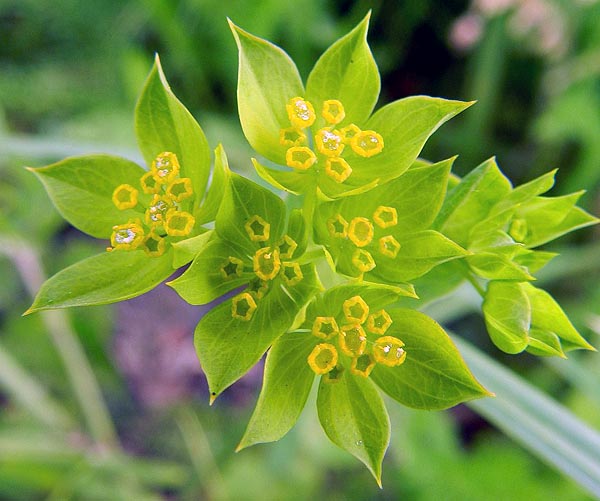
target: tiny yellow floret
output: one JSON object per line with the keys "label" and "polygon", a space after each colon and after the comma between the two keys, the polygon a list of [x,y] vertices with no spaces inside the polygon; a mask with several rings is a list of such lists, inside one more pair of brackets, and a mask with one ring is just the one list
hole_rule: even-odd
{"label": "tiny yellow floret", "polygon": [[339,183],[345,182],[352,173],[352,169],[346,160],[340,157],[334,157],[326,159],[325,170],[326,174],[335,181]]}
{"label": "tiny yellow floret", "polygon": [[296,146],[289,148],[286,152],[286,166],[300,170],[306,170],[316,163],[317,159],[315,153],[310,148],[303,146]]}
{"label": "tiny yellow floret", "polygon": [[293,286],[300,282],[303,278],[303,274],[301,270],[300,265],[296,262],[287,262],[282,264],[282,278],[285,283],[289,286]]}
{"label": "tiny yellow floret", "polygon": [[140,177],[140,184],[143,192],[149,194],[154,194],[159,193],[160,189],[161,189],[161,185],[155,176],[154,172],[149,171]]}
{"label": "tiny yellow floret", "polygon": [[388,313],[383,309],[379,311],[370,315],[367,320],[367,330],[372,333],[379,335],[383,335],[392,324],[392,320]]}
{"label": "tiny yellow floret", "polygon": [[316,345],[308,357],[307,361],[312,370],[318,375],[323,375],[335,368],[338,358],[338,354],[336,348],[332,344],[326,343],[322,343],[317,345]]}
{"label": "tiny yellow floret", "polygon": [[315,143],[319,152],[324,155],[330,157],[336,157],[340,156],[345,147],[341,136],[337,130],[331,131],[327,128],[322,128],[317,133],[315,137]]}
{"label": "tiny yellow floret", "polygon": [[379,239],[379,251],[384,255],[391,258],[396,258],[402,245],[391,235],[387,235]]}
{"label": "tiny yellow floret", "polygon": [[270,224],[258,215],[254,215],[245,223],[244,227],[251,240],[255,242],[260,242],[267,241],[270,236]]}
{"label": "tiny yellow floret", "polygon": [[152,232],[144,239],[144,250],[146,254],[152,257],[158,257],[164,254],[166,247],[166,240],[162,237],[153,232]]}
{"label": "tiny yellow floret", "polygon": [[159,154],[153,162],[151,167],[151,171],[159,183],[164,184],[170,183],[178,174],[180,170],[179,162],[176,155],[171,152],[164,152]]}
{"label": "tiny yellow floret", "polygon": [[371,243],[374,235],[374,228],[372,223],[367,218],[361,217],[355,217],[350,222],[348,230],[348,238],[358,247],[363,247]]}
{"label": "tiny yellow floret", "polygon": [[111,237],[111,244],[113,249],[133,250],[140,246],[144,241],[144,230],[139,222],[129,222],[125,224],[112,226],[113,231]]}
{"label": "tiny yellow floret", "polygon": [[283,238],[283,242],[279,244],[279,253],[281,259],[291,259],[294,253],[298,246],[295,240],[290,237],[287,233]]}
{"label": "tiny yellow floret", "polygon": [[353,323],[363,324],[367,319],[369,312],[369,307],[368,305],[361,296],[357,295],[350,298],[344,301],[343,306],[343,311],[345,316],[347,320]]}
{"label": "tiny yellow floret", "polygon": [[348,224],[346,220],[340,214],[336,214],[336,217],[330,218],[327,222],[328,231],[332,237],[341,238],[346,238],[348,234]]}
{"label": "tiny yellow floret", "polygon": [[246,291],[250,293],[254,297],[257,299],[263,298],[266,293],[268,289],[268,282],[261,280],[257,278],[249,283],[248,287]]}
{"label": "tiny yellow floret", "polygon": [[377,132],[370,130],[361,131],[352,137],[350,144],[353,151],[363,157],[371,157],[381,152],[384,146],[383,138]]}
{"label": "tiny yellow floret", "polygon": [[374,344],[372,351],[374,357],[377,362],[390,367],[400,366],[405,361],[406,353],[403,348],[404,344],[400,339],[392,336],[384,336],[377,339]]}
{"label": "tiny yellow floret", "polygon": [[398,221],[397,211],[394,207],[382,206],[378,206],[373,215],[373,219],[378,226],[382,228],[386,228],[391,227],[397,225]]}
{"label": "tiny yellow floret", "polygon": [[349,144],[352,138],[361,131],[359,127],[353,123],[339,130],[341,138],[342,136],[342,140],[345,144]]}
{"label": "tiny yellow floret", "polygon": [[299,146],[304,144],[307,138],[306,134],[301,130],[294,127],[282,129],[280,131],[280,144],[287,146]]}
{"label": "tiny yellow floret", "polygon": [[187,236],[192,230],[195,223],[195,219],[193,215],[184,211],[179,211],[175,209],[171,209],[166,214],[164,226],[166,233],[170,236]]}
{"label": "tiny yellow floret", "polygon": [[317,316],[319,317],[316,317],[311,330],[312,334],[317,337],[324,339],[330,339],[339,333],[339,328],[337,323],[334,317]]}
{"label": "tiny yellow floret", "polygon": [[161,226],[165,221],[167,213],[175,207],[171,198],[157,194],[155,194],[152,199],[145,213],[145,222],[152,227]]}
{"label": "tiny yellow floret", "polygon": [[343,353],[351,357],[357,357],[363,354],[366,347],[367,337],[365,332],[361,325],[357,324],[351,324],[342,326],[338,338],[339,347]]}
{"label": "tiny yellow floret", "polygon": [[363,377],[368,377],[374,368],[376,363],[372,356],[368,354],[364,354],[359,356],[352,359],[350,371],[353,374]]}
{"label": "tiny yellow floret", "polygon": [[269,246],[258,250],[253,257],[253,269],[258,278],[265,280],[271,280],[276,277],[280,270],[281,266],[278,249],[271,249]]}
{"label": "tiny yellow floret", "polygon": [[232,303],[232,317],[245,321],[249,321],[252,317],[254,313],[257,308],[257,304],[251,294],[246,292],[244,292],[239,295],[233,298]]}
{"label": "tiny yellow floret", "polygon": [[323,375],[322,380],[325,383],[330,384],[334,384],[339,382],[342,378],[345,370],[343,366],[337,365],[327,373]]}
{"label": "tiny yellow floret", "polygon": [[193,195],[192,182],[190,178],[180,178],[176,179],[168,185],[165,191],[166,195],[170,197],[173,201],[179,202]]}
{"label": "tiny yellow floret", "polygon": [[357,249],[353,254],[352,258],[352,262],[355,267],[362,273],[368,272],[372,270],[377,266],[370,252],[363,249]]}
{"label": "tiny yellow floret", "polygon": [[290,100],[286,106],[288,117],[292,125],[301,129],[309,127],[314,123],[316,116],[312,104],[300,97],[295,97]]}
{"label": "tiny yellow floret", "polygon": [[225,279],[231,279],[235,277],[239,277],[242,275],[244,264],[242,260],[233,256],[229,256],[226,262],[221,266],[220,271],[221,276]]}
{"label": "tiny yellow floret", "polygon": [[340,123],[345,117],[345,112],[344,108],[342,104],[339,100],[332,99],[330,100],[326,100],[323,104],[322,115],[328,123],[334,125]]}
{"label": "tiny yellow floret", "polygon": [[131,186],[127,184],[122,184],[115,189],[112,196],[112,200],[114,204],[118,209],[123,210],[133,208],[137,205],[138,201],[138,190]]}

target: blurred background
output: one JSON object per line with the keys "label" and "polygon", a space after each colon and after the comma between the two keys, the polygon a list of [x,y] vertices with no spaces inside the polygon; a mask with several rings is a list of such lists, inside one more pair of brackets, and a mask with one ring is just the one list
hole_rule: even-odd
{"label": "blurred background", "polygon": [[[207,389],[193,349],[193,330],[203,308],[187,307],[165,286],[121,305],[21,316],[43,279],[75,261],[101,251],[106,245],[77,232],[58,216],[39,182],[23,166],[43,166],[70,155],[106,152],[141,161],[133,131],[133,110],[156,51],[174,91],[204,127],[212,147],[223,142],[234,170],[251,174],[250,151],[236,117],[237,52],[225,18],[285,48],[305,78],[321,51],[372,11],[369,40],[382,75],[381,104],[416,93],[480,102],[444,127],[429,141],[423,156],[435,161],[457,154],[456,173],[463,175],[493,154],[515,185],[559,166],[555,195],[586,188],[581,205],[598,216],[600,207],[600,2],[589,0],[422,0],[418,2],[325,0],[282,2],[278,0],[52,0],[0,0],[0,343],[0,499],[405,499],[426,500],[449,499],[593,499],[589,492],[511,440],[466,405],[438,413],[416,412],[391,404],[392,442],[384,463],[384,490],[380,491],[364,466],[332,445],[320,429],[311,400],[297,427],[278,443],[233,453],[258,396],[262,367],[257,367],[209,408]],[[487,340],[482,319],[468,297],[457,296],[439,316],[447,325],[561,403],[593,428],[600,429],[600,356],[575,353],[566,361],[502,356]],[[600,346],[600,249],[597,227],[561,239],[550,248],[563,254],[546,269],[538,281],[555,295],[580,331],[595,345]]]}

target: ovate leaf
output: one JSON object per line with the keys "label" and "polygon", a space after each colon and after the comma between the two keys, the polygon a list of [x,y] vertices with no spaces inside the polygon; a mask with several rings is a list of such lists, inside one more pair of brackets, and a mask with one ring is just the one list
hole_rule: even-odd
{"label": "ovate leaf", "polygon": [[30,313],[41,310],[105,304],[112,303],[138,296],[150,290],[167,278],[173,273],[172,262],[172,250],[159,257],[150,258],[142,251],[116,251],[104,252],[81,261],[57,273],[43,284],[32,305],[26,313]]}
{"label": "ovate leaf", "polygon": [[507,353],[514,354],[523,351],[529,343],[528,333],[531,325],[532,309],[528,296],[525,292],[526,283],[510,281],[491,281],[488,285],[482,308],[487,329],[491,339],[498,348]]}
{"label": "ovate leaf", "polygon": [[325,382],[325,378],[321,379],[317,400],[317,406],[320,423],[331,441],[354,456],[366,465],[376,479],[377,483],[381,486],[381,465],[384,455],[389,443],[390,433],[390,424],[388,415],[382,398],[370,379],[352,376],[349,371],[345,371],[343,377],[334,383]]}
{"label": "ovate leaf", "polygon": [[480,252],[466,257],[467,262],[472,271],[481,277],[490,280],[514,280],[523,281],[534,280],[534,278],[525,267],[518,264],[505,255],[491,252]]}
{"label": "ovate leaf", "polygon": [[384,392],[405,406],[419,409],[438,410],[448,408],[462,402],[491,395],[487,390],[480,385],[471,373],[452,341],[440,325],[424,314],[410,309],[388,310],[393,322],[386,335],[391,335],[400,339],[405,343],[406,361],[398,367],[388,367],[378,364],[370,375],[373,380]]}
{"label": "ovate leaf", "polygon": [[198,206],[204,194],[210,170],[210,150],[205,136],[201,128],[186,108],[176,97],[171,90],[162,69],[159,58],[157,54],[154,66],[149,75],[136,107],[135,118],[135,128],[139,147],[149,167],[160,152],[170,151],[177,155],[181,167],[180,176],[191,178],[195,195],[195,207]]}
{"label": "ovate leaf", "polygon": [[197,224],[204,224],[213,221],[215,218],[223,198],[229,178],[230,173],[227,156],[221,144],[215,150],[215,164],[213,170],[211,183],[205,198],[202,202],[195,215]]}
{"label": "ovate leaf", "polygon": [[255,409],[242,439],[237,450],[259,443],[272,442],[280,439],[294,426],[304,407],[310,391],[315,375],[307,363],[307,359],[315,344],[314,338],[310,333],[302,332],[293,332],[281,336],[272,347],[266,359],[262,389]]}
{"label": "ovate leaf", "polygon": [[[341,124],[354,123],[362,123],[368,119],[377,101],[380,88],[380,80],[379,73],[366,39],[370,15],[370,12],[353,30],[337,41],[320,57],[308,78],[306,92],[306,97],[315,107],[316,112],[325,100],[334,99],[340,100],[344,106],[346,118]],[[320,128],[326,124],[320,116],[315,127]]]}
{"label": "ovate leaf", "polygon": [[239,115],[243,131],[251,146],[259,153],[270,160],[285,166],[285,155],[286,147],[279,143],[280,129],[289,127],[289,121],[286,110],[286,105],[293,97],[303,97],[304,89],[297,69],[294,63],[283,50],[267,41],[254,36],[241,29],[230,21],[229,24],[238,47],[239,55],[238,86],[237,94]]}
{"label": "ovate leaf", "polygon": [[115,188],[122,184],[129,184],[141,193],[140,178],[145,172],[140,166],[123,158],[106,155],[89,155],[78,157],[72,157],[48,166],[30,170],[40,179],[57,209],[66,220],[78,229],[97,238],[109,238],[114,225],[123,224],[130,219],[143,217],[143,208],[120,210],[113,204],[112,197]]}

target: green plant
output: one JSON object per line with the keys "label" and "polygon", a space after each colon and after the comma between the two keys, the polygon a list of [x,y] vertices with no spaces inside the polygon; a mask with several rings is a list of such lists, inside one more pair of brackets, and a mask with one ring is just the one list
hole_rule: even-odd
{"label": "green plant", "polygon": [[556,255],[535,248],[573,230],[599,221],[575,205],[582,192],[560,197],[542,197],[554,183],[554,171],[515,188],[491,158],[462,179],[450,174],[453,159],[432,163],[418,157],[426,141],[442,124],[473,104],[417,95],[394,102],[372,113],[379,95],[379,73],[366,41],[369,15],[357,27],[332,45],[316,63],[304,87],[294,63],[281,49],[230,24],[239,49],[238,107],[241,124],[249,143],[264,160],[252,160],[261,179],[288,194],[289,207],[273,192],[231,171],[222,145],[216,146],[210,184],[211,155],[203,131],[170,89],[157,58],[136,108],[136,135],[148,170],[122,158],[105,155],[74,157],[33,171],[43,183],[57,208],[70,223],[94,237],[111,239],[107,251],[62,270],[43,285],[27,313],[48,309],[111,303],[141,295],[169,277],[175,269],[190,264],[183,274],[169,283],[188,304],[205,304],[231,293],[203,317],[194,332],[197,353],[209,383],[211,402],[259,361],[268,349],[262,393],[238,449],[279,439],[293,427],[303,409],[316,376],[320,377],[317,406],[321,426],[332,441],[364,462],[380,485],[382,460],[390,439],[389,417],[378,388],[398,402],[416,409],[444,409],[468,400],[491,395],[473,376],[444,328],[416,309],[468,280],[484,300],[482,308],[490,338],[501,351],[564,357],[567,350],[591,348],[549,294],[533,285],[534,275]]}

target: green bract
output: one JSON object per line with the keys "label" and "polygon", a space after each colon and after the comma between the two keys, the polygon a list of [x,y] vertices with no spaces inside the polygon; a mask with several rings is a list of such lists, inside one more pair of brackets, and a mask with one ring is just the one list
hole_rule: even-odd
{"label": "green bract", "polygon": [[599,221],[575,205],[582,193],[556,197],[542,197],[554,185],[553,171],[515,189],[491,158],[462,179],[449,176],[454,158],[434,163],[418,158],[425,142],[442,124],[472,104],[423,96],[409,97],[374,110],[381,86],[378,71],[366,40],[369,15],[356,28],[336,42],[319,59],[304,85],[292,60],[281,49],[230,24],[239,50],[238,107],[244,135],[262,159],[252,159],[258,174],[275,188],[302,196],[300,209],[289,209],[279,195],[231,171],[223,146],[216,146],[210,186],[210,150],[202,130],[170,90],[157,58],[136,108],[136,132],[147,169],[127,160],[104,155],[71,158],[33,171],[44,184],[56,207],[71,224],[94,237],[110,239],[108,250],[61,271],[44,284],[29,311],[121,301],[146,292],[186,264],[188,269],[168,284],[189,304],[217,303],[195,327],[195,347],[209,384],[211,402],[267,354],[262,392],[238,449],[280,439],[294,426],[318,378],[316,405],[320,423],[331,441],[363,462],[381,485],[382,461],[390,439],[390,423],[381,393],[410,408],[434,410],[447,408],[468,400],[492,395],[476,381],[443,327],[415,309],[468,280],[483,297],[482,312],[491,340],[503,352],[565,357],[566,350],[590,348],[552,297],[532,284],[535,274],[556,255],[536,248],[568,232]]}

